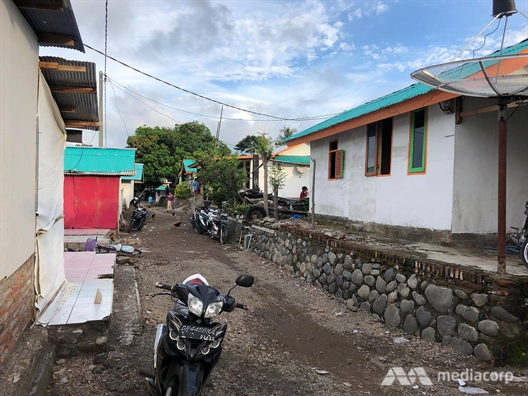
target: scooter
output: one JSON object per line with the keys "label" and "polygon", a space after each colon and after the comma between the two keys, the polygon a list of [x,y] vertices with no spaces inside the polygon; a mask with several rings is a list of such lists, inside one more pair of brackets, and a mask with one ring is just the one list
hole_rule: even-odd
{"label": "scooter", "polygon": [[228,236],[228,226],[227,228],[228,223],[227,214],[219,211],[209,212],[208,231],[212,239],[218,239],[221,244],[225,244],[227,240]]}
{"label": "scooter", "polygon": [[193,213],[190,219],[191,224],[196,230],[198,234],[202,234],[208,232],[210,219],[209,216],[209,208],[205,207],[200,208],[196,208]]}
{"label": "scooter", "polygon": [[528,201],[526,201],[525,206],[525,212],[524,210],[525,218],[522,227],[518,228],[512,227],[513,230],[515,230],[515,233],[510,235],[509,238],[519,249],[519,255],[524,265],[528,268]]}
{"label": "scooter", "polygon": [[139,232],[143,227],[149,214],[148,210],[140,205],[140,197],[135,197],[131,200],[130,205],[136,207],[131,216],[131,219],[128,226],[127,232],[130,233],[132,229],[136,228]]}
{"label": "scooter", "polygon": [[220,359],[222,350],[222,345],[227,329],[227,322],[214,322],[214,318],[223,312],[231,312],[236,308],[248,310],[247,306],[236,302],[230,293],[236,286],[249,287],[253,285],[255,279],[249,275],[240,275],[236,280],[236,284],[229,291],[227,295],[222,294],[216,289],[209,286],[206,279],[197,273],[184,280],[182,284],[169,285],[158,282],[155,287],[169,291],[158,293],[152,296],[169,295],[175,302],[167,315],[167,324],[158,324],[154,346],[154,373],[140,371],[149,381],[159,396],[190,396],[199,395],[207,381],[213,369]]}

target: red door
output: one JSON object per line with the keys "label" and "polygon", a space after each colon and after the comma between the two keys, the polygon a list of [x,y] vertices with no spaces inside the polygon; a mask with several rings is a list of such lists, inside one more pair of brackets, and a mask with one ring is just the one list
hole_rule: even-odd
{"label": "red door", "polygon": [[73,176],[65,175],[64,182],[64,200],[65,228],[71,229],[104,228],[112,229],[117,228],[120,177],[94,176]]}

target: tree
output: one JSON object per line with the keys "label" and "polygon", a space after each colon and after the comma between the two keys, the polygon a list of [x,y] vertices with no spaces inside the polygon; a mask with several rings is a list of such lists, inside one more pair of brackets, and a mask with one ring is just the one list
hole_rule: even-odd
{"label": "tree", "polygon": [[218,150],[200,150],[195,153],[194,157],[200,162],[200,167],[198,173],[198,179],[208,190],[210,197],[218,206],[222,206],[222,202],[226,201],[232,203],[237,198],[238,192],[246,180],[246,176],[244,171],[241,167],[237,157],[233,156],[222,156]]}
{"label": "tree", "polygon": [[279,146],[283,144],[283,140],[297,133],[297,130],[293,128],[294,129],[287,127],[283,127],[280,131],[279,135],[276,140],[275,143],[278,147]]}
{"label": "tree", "polygon": [[274,196],[274,217],[278,219],[278,195],[279,189],[285,186],[284,182],[287,176],[280,164],[271,167],[269,178],[269,185],[272,187]]}
{"label": "tree", "polygon": [[269,217],[268,192],[268,169],[267,165],[271,157],[273,150],[273,142],[266,133],[262,132],[257,136],[258,146],[257,152],[259,153],[262,159],[263,168],[264,172],[264,210]]}
{"label": "tree", "polygon": [[253,154],[257,152],[258,150],[259,143],[258,141],[258,137],[254,135],[247,135],[247,136],[237,143],[237,145],[233,148],[238,151],[242,154],[244,153],[249,154]]}
{"label": "tree", "polygon": [[[136,148],[136,162],[144,163],[145,186],[158,186],[163,179],[175,180],[181,169],[182,159],[187,158],[193,158],[192,155],[195,151],[214,147],[214,138],[207,127],[203,124],[194,121],[181,125],[177,125],[173,128],[165,127],[153,127],[143,126],[136,129],[134,136],[129,136],[127,140],[127,147]],[[227,155],[231,153],[229,149],[224,143],[220,142],[217,151],[223,155]]]}

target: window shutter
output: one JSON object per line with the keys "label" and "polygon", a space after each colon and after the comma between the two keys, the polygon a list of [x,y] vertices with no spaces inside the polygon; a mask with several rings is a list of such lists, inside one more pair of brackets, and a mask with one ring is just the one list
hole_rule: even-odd
{"label": "window shutter", "polygon": [[343,150],[340,150],[336,151],[336,176],[335,174],[336,179],[339,179],[343,177],[344,156],[344,152]]}

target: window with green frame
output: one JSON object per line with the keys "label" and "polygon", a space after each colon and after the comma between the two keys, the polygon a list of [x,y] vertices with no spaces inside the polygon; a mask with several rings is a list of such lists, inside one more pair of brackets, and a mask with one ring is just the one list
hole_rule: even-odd
{"label": "window with green frame", "polygon": [[427,118],[426,109],[421,109],[412,112],[411,121],[409,160],[409,173],[424,173],[426,166],[427,129]]}

